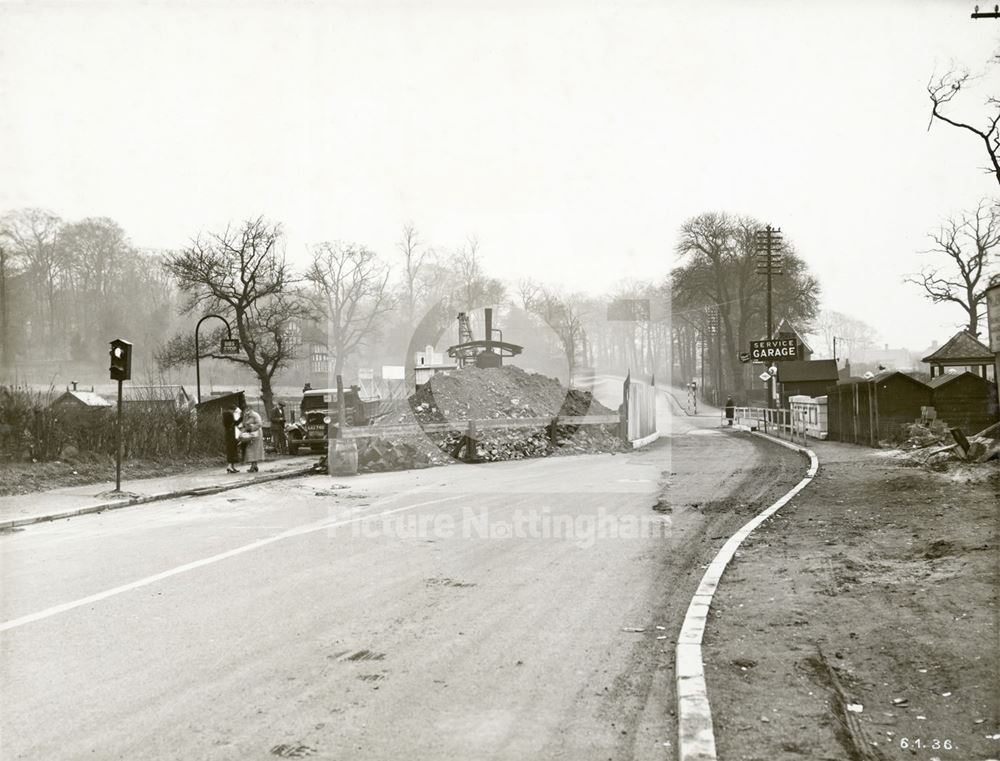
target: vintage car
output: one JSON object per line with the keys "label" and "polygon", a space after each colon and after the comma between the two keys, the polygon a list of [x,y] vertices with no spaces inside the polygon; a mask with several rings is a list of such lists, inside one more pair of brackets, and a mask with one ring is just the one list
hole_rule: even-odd
{"label": "vintage car", "polygon": [[[335,429],[338,415],[337,389],[308,389],[303,394],[300,409],[302,414],[299,420],[286,425],[286,434],[289,453],[293,455],[305,450],[325,454],[328,440],[336,432],[329,429],[332,424]],[[378,400],[361,400],[358,385],[344,390],[345,416],[347,425],[354,426],[369,425],[377,408]]]}

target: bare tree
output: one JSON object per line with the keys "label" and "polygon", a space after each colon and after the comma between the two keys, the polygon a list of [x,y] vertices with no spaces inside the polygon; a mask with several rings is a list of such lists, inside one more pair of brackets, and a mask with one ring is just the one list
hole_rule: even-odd
{"label": "bare tree", "polygon": [[58,216],[47,210],[38,208],[26,208],[7,213],[1,221],[5,237],[9,242],[10,251],[23,260],[26,273],[33,288],[37,313],[46,326],[46,348],[51,352],[56,332],[56,296],[59,278],[66,266],[56,242],[63,222]]}
{"label": "bare tree", "polygon": [[65,224],[59,232],[58,244],[64,264],[60,310],[62,314],[64,329],[73,336],[74,359],[82,359],[88,355],[95,356],[107,336],[122,324],[134,304],[128,296],[120,293],[119,287],[125,272],[135,260],[135,254],[124,230],[114,220],[107,218],[87,218],[82,220]]}
{"label": "bare tree", "polygon": [[3,231],[0,227],[0,367],[6,368],[11,364],[14,354],[10,328],[11,324],[11,303],[9,285],[10,281],[17,275],[19,268],[19,262],[16,253],[4,239]]}
{"label": "bare tree", "polygon": [[835,337],[839,345],[843,345],[846,350],[842,355],[847,354],[854,350],[871,346],[876,342],[878,334],[875,328],[861,320],[844,313],[833,310],[823,310],[816,318],[814,324],[814,332],[823,339],[828,354],[833,355],[833,343]]}
{"label": "bare tree", "polygon": [[[1000,98],[992,95],[986,99],[987,114],[981,126],[945,114],[945,107],[949,105],[964,88],[968,88],[973,79],[967,70],[951,71],[940,77],[932,77],[928,84],[927,89],[932,105],[929,130],[935,119],[971,134],[983,145],[990,164],[985,170],[993,175],[1000,184],[1000,131]],[[1000,58],[998,55],[993,62],[994,66]]]}
{"label": "bare tree", "polygon": [[[220,313],[232,323],[240,340],[243,353],[239,355],[223,355],[203,350],[203,355],[250,367],[259,380],[265,409],[272,409],[272,378],[277,371],[287,366],[294,357],[295,348],[287,338],[289,328],[293,321],[307,318],[311,313],[306,304],[293,289],[293,280],[281,247],[282,233],[280,225],[259,217],[245,221],[237,229],[229,226],[223,232],[199,235],[190,245],[179,253],[167,257],[163,267],[176,279],[179,289],[188,298],[181,311],[186,314]],[[161,368],[194,363],[193,331],[175,336],[156,357]]]}
{"label": "bare tree", "polygon": [[312,263],[306,273],[306,279],[312,283],[319,297],[320,307],[328,322],[330,347],[334,355],[334,374],[341,374],[347,358],[366,342],[376,338],[380,318],[393,307],[392,298],[388,288],[390,270],[375,253],[363,246],[352,244],[323,242],[314,247]]}
{"label": "bare tree", "polygon": [[567,295],[534,282],[529,279],[521,279],[517,284],[523,308],[541,317],[556,335],[567,360],[569,372],[571,377],[577,366],[579,357],[586,354],[586,336],[584,326],[584,310],[580,307],[584,299],[579,295]]}
{"label": "bare tree", "polygon": [[425,261],[433,254],[432,250],[423,245],[419,233],[411,222],[403,225],[400,241],[396,244],[403,256],[403,266],[402,271],[404,298],[407,324],[412,323],[417,303],[424,289],[422,285],[421,274]]}
{"label": "bare tree", "polygon": [[947,220],[938,231],[929,235],[934,247],[922,253],[934,255],[938,260],[943,256],[950,260],[946,266],[926,266],[919,274],[907,277],[904,281],[915,284],[924,290],[924,296],[934,303],[952,303],[960,306],[965,313],[965,329],[977,337],[980,332],[981,307],[985,300],[985,285],[984,268],[991,252],[1000,247],[1000,208],[984,199],[975,210]]}
{"label": "bare tree", "polygon": [[[766,288],[764,278],[756,275],[755,232],[764,227],[759,221],[746,217],[736,217],[723,213],[706,213],[688,220],[682,226],[676,250],[684,259],[683,264],[672,271],[672,306],[675,315],[711,307],[718,310],[729,374],[736,390],[744,389],[744,371],[737,355],[749,345],[749,341],[764,335],[766,320]],[[783,246],[783,275],[773,279],[773,309],[775,317],[784,316],[791,320],[806,324],[816,315],[819,285],[787,239]]]}
{"label": "bare tree", "polygon": [[487,304],[496,304],[503,300],[506,289],[500,280],[487,276],[483,268],[478,239],[473,236],[468,238],[465,245],[456,250],[452,256],[452,261],[457,281],[456,291],[453,295],[457,302],[456,306],[462,309],[470,309]]}

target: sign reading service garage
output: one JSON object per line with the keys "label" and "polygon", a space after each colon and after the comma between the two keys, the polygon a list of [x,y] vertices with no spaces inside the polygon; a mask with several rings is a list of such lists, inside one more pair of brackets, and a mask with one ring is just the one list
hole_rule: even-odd
{"label": "sign reading service garage", "polygon": [[788,339],[779,339],[750,341],[750,353],[752,361],[793,361],[799,359],[799,344],[793,337]]}

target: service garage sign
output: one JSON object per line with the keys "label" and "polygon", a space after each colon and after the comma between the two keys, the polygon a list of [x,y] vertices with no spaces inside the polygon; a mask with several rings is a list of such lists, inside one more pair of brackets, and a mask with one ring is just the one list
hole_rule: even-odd
{"label": "service garage sign", "polygon": [[791,361],[799,359],[799,346],[795,338],[781,339],[750,341],[750,355],[752,360],[756,362],[785,361]]}

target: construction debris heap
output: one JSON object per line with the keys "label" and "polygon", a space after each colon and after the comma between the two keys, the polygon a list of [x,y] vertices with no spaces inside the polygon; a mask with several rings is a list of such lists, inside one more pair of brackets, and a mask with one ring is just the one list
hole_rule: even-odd
{"label": "construction debris heap", "polygon": [[[468,420],[509,420],[571,416],[617,414],[593,398],[589,391],[565,388],[559,381],[509,365],[501,368],[482,369],[472,366],[435,376],[408,399],[408,405],[387,418],[386,424],[419,423],[455,423],[455,430],[444,433],[426,433],[389,442],[375,437],[359,440],[359,469],[367,472],[425,467],[454,461],[451,455],[461,443]],[[552,455],[624,451],[625,447],[619,438],[617,425],[557,425],[551,435],[546,426],[535,423],[523,426],[481,430],[476,435],[474,459],[481,461],[511,460]]]}

